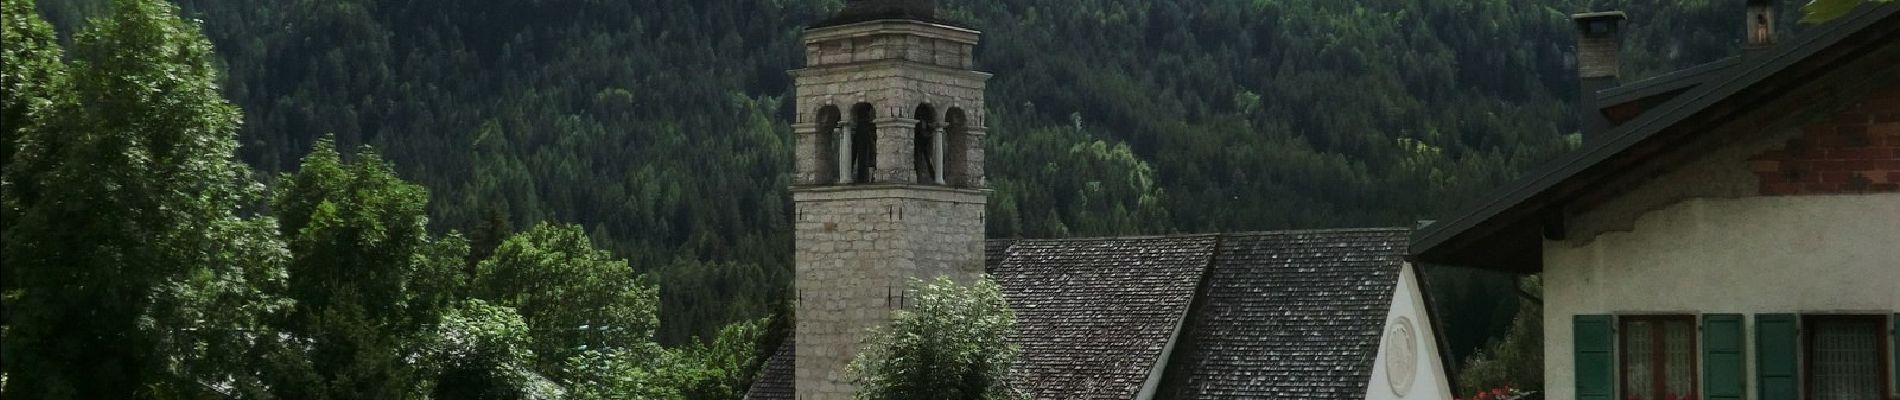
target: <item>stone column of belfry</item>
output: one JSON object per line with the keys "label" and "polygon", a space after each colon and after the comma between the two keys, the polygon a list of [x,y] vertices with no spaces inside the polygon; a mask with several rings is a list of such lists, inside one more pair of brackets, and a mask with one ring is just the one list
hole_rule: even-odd
{"label": "stone column of belfry", "polygon": [[856,171],[852,151],[852,138],[855,127],[855,122],[848,120],[841,120],[833,133],[834,140],[837,144],[837,178],[835,183],[841,185],[851,183]]}
{"label": "stone column of belfry", "polygon": [[[817,23],[805,32],[806,67],[793,71],[796,107],[802,113],[821,113],[831,104],[841,112],[832,137],[837,149],[806,145],[799,151],[837,151],[837,179],[809,179],[792,188],[794,206],[796,319],[795,390],[799,400],[846,400],[855,392],[844,369],[861,350],[866,330],[889,323],[893,309],[904,306],[906,285],[912,280],[943,276],[967,283],[983,272],[984,208],[988,191],[981,184],[981,143],[983,94],[989,74],[971,70],[978,32],[936,20],[927,0],[852,0],[837,18]],[[867,124],[874,125],[871,165],[861,165],[854,147],[867,145],[853,135]],[[967,135],[951,150],[944,115],[962,115],[956,135]],[[956,106],[931,111],[931,118],[903,118],[924,104]],[[869,182],[853,179],[860,167],[873,169]],[[920,119],[932,121],[923,127],[932,138],[917,138]],[[920,158],[928,161],[931,171],[917,170]],[[916,154],[918,144],[930,145],[928,154]],[[800,163],[800,168],[819,168],[818,162]],[[814,115],[801,115],[798,120],[819,120]],[[832,104],[833,99],[852,99],[846,104]]]}
{"label": "stone column of belfry", "polygon": [[945,185],[945,170],[948,166],[945,163],[945,158],[947,142],[945,124],[941,122],[934,122],[927,128],[930,130],[932,139],[932,148],[931,163],[933,166],[934,184],[939,185]]}
{"label": "stone column of belfry", "polygon": [[872,179],[876,182],[891,183],[917,183],[915,159],[915,137],[911,134],[919,120],[905,118],[890,117],[892,118],[881,118],[873,122],[877,133],[876,164]]}
{"label": "stone column of belfry", "polygon": [[816,162],[816,155],[807,153],[816,142],[817,134],[816,124],[807,122],[793,122],[791,126],[794,140],[793,145],[795,149],[793,181],[797,184],[808,184],[815,183],[818,169],[813,167]]}

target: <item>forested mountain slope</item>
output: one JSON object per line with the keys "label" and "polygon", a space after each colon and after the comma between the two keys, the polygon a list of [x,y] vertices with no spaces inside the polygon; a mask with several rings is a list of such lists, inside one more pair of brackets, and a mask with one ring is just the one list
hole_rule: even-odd
{"label": "forested mountain slope", "polygon": [[[1438,214],[1573,146],[1570,12],[1619,7],[1633,16],[1624,71],[1637,77],[1708,61],[1736,51],[1741,33],[1740,1],[1428,0],[1299,1],[1291,0],[941,0],[948,15],[986,33],[977,58],[991,81],[991,236],[1038,237],[1406,224]],[[800,30],[843,5],[840,0],[283,0],[269,1],[175,0],[202,23],[227,68],[225,92],[243,111],[242,157],[268,176],[294,167],[322,134],[335,134],[339,148],[370,143],[381,150],[405,178],[430,189],[432,226],[469,233],[478,259],[511,229],[547,220],[577,223],[640,271],[656,272],[662,284],[661,340],[676,343],[741,317],[760,315],[785,293],[790,272],[788,70],[801,65]],[[43,13],[61,30],[71,30],[105,0],[39,0]],[[1454,329],[1495,330],[1514,307],[1497,306],[1503,312]]]}

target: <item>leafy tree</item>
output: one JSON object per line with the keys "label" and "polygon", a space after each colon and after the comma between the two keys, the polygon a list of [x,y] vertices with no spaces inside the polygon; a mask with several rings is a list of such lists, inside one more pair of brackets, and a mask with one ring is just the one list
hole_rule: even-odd
{"label": "leafy tree", "polygon": [[1854,9],[1864,3],[1889,3],[1894,0],[1811,0],[1801,8],[1803,16],[1800,21],[1804,23],[1824,23],[1846,15]]}
{"label": "leafy tree", "polygon": [[1083,126],[1078,115],[1071,126],[1043,128],[1027,128],[1004,135],[993,136],[989,170],[998,172],[992,184],[998,200],[989,207],[989,232],[998,237],[1066,237],[1074,234],[1097,235],[1122,235],[1168,233],[1172,231],[1164,194],[1156,180],[1157,174],[1153,166],[1136,155],[1128,145],[1092,134]]}
{"label": "leafy tree", "polygon": [[914,281],[910,290],[915,301],[910,309],[897,311],[889,326],[873,331],[860,353],[846,371],[858,388],[854,398],[862,400],[898,399],[949,400],[1027,398],[1009,387],[1006,376],[1019,350],[1006,340],[1015,330],[1015,315],[1003,299],[998,286],[986,277],[966,287],[944,276],[930,282]]}
{"label": "leafy tree", "polygon": [[435,369],[430,392],[435,399],[558,399],[564,396],[563,388],[535,371],[532,347],[534,340],[527,325],[513,309],[489,304],[478,299],[461,302],[443,316],[427,351]]}
{"label": "leafy tree", "polygon": [[688,373],[680,379],[678,386],[683,397],[691,399],[742,399],[765,361],[766,354],[772,347],[762,345],[767,334],[768,319],[761,319],[730,324],[723,328],[709,341],[696,341],[691,345],[679,350],[682,358],[682,367],[688,368]]}
{"label": "leafy tree", "polygon": [[346,163],[326,139],[307,157],[299,171],[280,177],[273,207],[282,217],[281,234],[290,247],[289,294],[299,305],[287,321],[287,329],[308,341],[308,370],[278,385],[280,396],[287,398],[405,398],[420,378],[408,360],[420,351],[416,345],[428,327],[435,324],[462,283],[467,244],[459,236],[433,237],[425,229],[426,190],[401,180],[374,153],[364,150]]}
{"label": "leafy tree", "polygon": [[268,235],[274,221],[246,215],[260,195],[248,169],[234,158],[240,115],[219,93],[213,50],[196,25],[179,18],[175,7],[158,0],[124,0],[74,39],[69,81],[60,79],[57,52],[26,4],[7,2],[7,131],[10,156],[4,177],[5,219],[3,258],[10,290],[4,350],[7,394],[31,398],[215,397],[258,389],[246,366],[256,342],[272,335],[260,329],[263,318],[288,304],[268,293],[281,279],[282,246]]}
{"label": "leafy tree", "polygon": [[[1490,343],[1467,360],[1458,374],[1460,381],[1459,393],[1473,393],[1499,388],[1510,388],[1539,393],[1537,398],[1542,398],[1544,370],[1541,302],[1529,299],[1520,305],[1514,321],[1506,334]],[[1541,279],[1535,275],[1521,279],[1520,284],[1523,292],[1533,296],[1542,295]]]}
{"label": "leafy tree", "polygon": [[685,399],[676,385],[682,367],[673,353],[666,351],[655,344],[648,343],[638,347],[628,348],[588,349],[567,360],[564,372],[572,389],[571,398],[581,400],[653,399]]}
{"label": "leafy tree", "polygon": [[0,165],[11,165],[14,153],[18,150],[22,136],[46,119],[50,110],[70,95],[67,67],[62,60],[62,51],[51,26],[40,18],[32,1],[10,1],[0,6],[0,37],[5,37],[5,46],[0,49],[0,60],[4,60],[4,65],[0,65]]}
{"label": "leafy tree", "polygon": [[[14,180],[27,179],[26,174],[13,172],[13,160],[27,135],[45,130],[43,124],[51,117],[50,112],[62,102],[71,101],[72,94],[67,76],[68,68],[62,59],[62,52],[51,26],[40,18],[32,1],[11,1],[0,5],[0,38],[4,38],[4,47],[0,47],[0,192],[8,195],[0,199],[0,232],[5,232],[19,216],[21,206],[12,199]],[[4,311],[4,304],[12,302],[19,294],[16,290],[17,277],[11,275],[17,268],[0,267],[0,337],[4,337],[4,329],[9,313]]]}
{"label": "leafy tree", "polygon": [[658,288],[633,272],[626,262],[596,248],[581,227],[575,225],[541,224],[513,236],[496,248],[493,256],[480,263],[475,282],[477,296],[493,303],[517,309],[536,338],[533,346],[540,368],[557,377],[565,361],[589,349],[629,349],[650,345],[657,325]]}

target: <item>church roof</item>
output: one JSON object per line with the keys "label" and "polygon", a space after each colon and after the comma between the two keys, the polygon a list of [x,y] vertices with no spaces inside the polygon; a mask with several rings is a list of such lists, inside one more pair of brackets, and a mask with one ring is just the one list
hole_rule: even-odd
{"label": "church roof", "polygon": [[1403,229],[1345,230],[1270,232],[1224,235],[1205,278],[1206,282],[1169,370],[1162,397],[1190,399],[1328,399],[1355,398],[1364,396],[1400,273],[1408,231]]}
{"label": "church roof", "polygon": [[794,377],[795,337],[788,336],[769,357],[758,373],[758,377],[747,390],[744,399],[748,400],[783,399],[791,399],[795,398],[794,385]]}
{"label": "church roof", "polygon": [[[1250,233],[1073,239],[989,240],[985,250],[988,269],[1017,313],[1022,354],[1014,366],[1012,380],[1037,399],[1127,399],[1152,386],[1158,398],[1197,399],[1260,398],[1308,399],[1358,397],[1365,392],[1392,294],[1398,283],[1409,230],[1400,228],[1254,232]],[[790,382],[791,340],[769,364],[759,381]],[[759,399],[791,399],[789,391],[777,396],[747,395]]]}
{"label": "church roof", "polygon": [[1018,334],[1011,340],[1022,348],[1011,374],[1016,388],[1040,398],[1085,399],[1130,399],[1143,388],[1188,309],[1215,248],[1216,236],[1193,236],[1059,240],[1019,240],[1009,247],[1002,261],[989,265],[990,273],[1017,314]]}

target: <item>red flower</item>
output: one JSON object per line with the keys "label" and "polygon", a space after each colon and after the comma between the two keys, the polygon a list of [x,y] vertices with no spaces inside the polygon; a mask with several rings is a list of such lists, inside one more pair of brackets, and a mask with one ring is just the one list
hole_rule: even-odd
{"label": "red flower", "polygon": [[1501,397],[1507,394],[1507,390],[1504,388],[1494,388],[1491,393],[1496,397]]}

